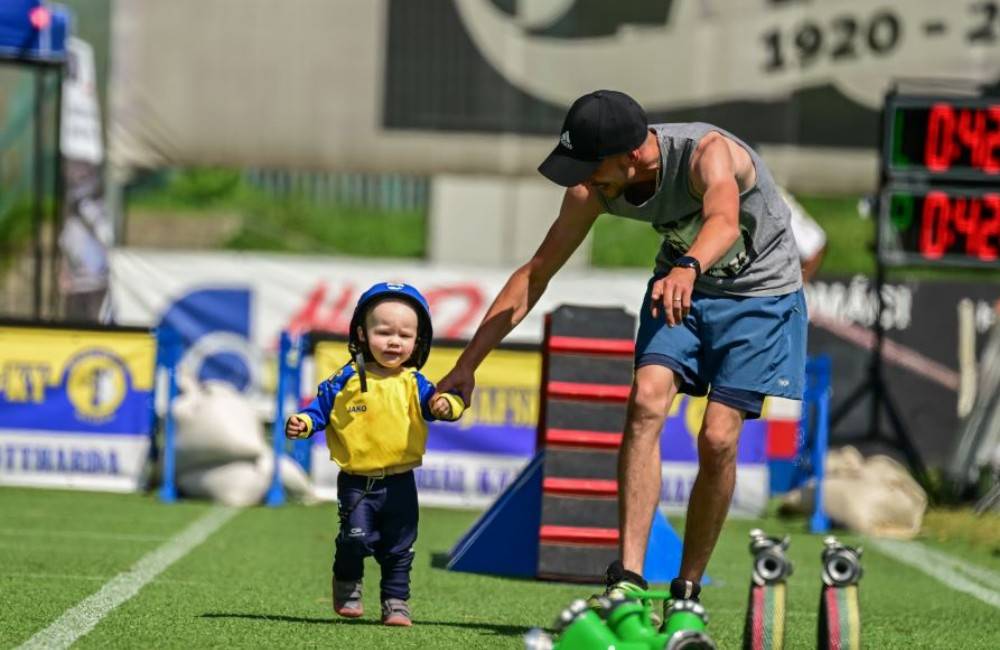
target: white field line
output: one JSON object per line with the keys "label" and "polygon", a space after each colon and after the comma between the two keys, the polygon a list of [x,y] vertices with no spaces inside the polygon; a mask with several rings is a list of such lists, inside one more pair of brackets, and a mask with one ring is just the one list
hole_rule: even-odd
{"label": "white field line", "polygon": [[930,549],[916,542],[906,542],[894,540],[872,539],[869,543],[884,554],[891,558],[908,565],[936,579],[946,586],[974,597],[988,604],[1000,609],[1000,592],[990,587],[999,587],[997,580],[999,576],[993,571],[964,561],[942,552]]}
{"label": "white field line", "polygon": [[[946,553],[914,542],[908,544],[916,544],[930,558],[963,574],[967,577],[996,591],[1000,591],[1000,572],[971,563]],[[898,544],[907,542],[894,542]]]}
{"label": "white field line", "polygon": [[213,509],[162,545],[141,558],[129,571],[122,573],[103,585],[101,589],[64,613],[50,625],[37,633],[22,645],[20,649],[44,649],[67,648],[90,631],[112,610],[136,595],[141,588],[174,563],[200,544],[240,511],[233,508],[219,507]]}

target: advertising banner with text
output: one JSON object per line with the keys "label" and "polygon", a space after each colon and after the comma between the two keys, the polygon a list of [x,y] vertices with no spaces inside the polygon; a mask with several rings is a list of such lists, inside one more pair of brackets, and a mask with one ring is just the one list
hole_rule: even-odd
{"label": "advertising banner with text", "polygon": [[122,491],[139,490],[149,451],[152,420],[152,401],[156,343],[150,331],[128,330],[81,330],[0,324],[0,484]]}

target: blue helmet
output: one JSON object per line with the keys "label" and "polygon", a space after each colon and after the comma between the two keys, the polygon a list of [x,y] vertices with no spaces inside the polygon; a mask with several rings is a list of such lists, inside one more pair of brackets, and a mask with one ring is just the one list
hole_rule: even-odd
{"label": "blue helmet", "polygon": [[373,358],[366,342],[360,340],[357,331],[359,326],[363,326],[364,317],[370,307],[384,299],[400,299],[409,303],[416,311],[418,318],[418,330],[413,353],[403,365],[421,368],[425,363],[429,355],[433,333],[428,303],[419,291],[412,286],[403,283],[381,282],[372,286],[360,296],[351,319],[349,333],[349,347],[352,357],[363,355],[364,360],[371,361]]}

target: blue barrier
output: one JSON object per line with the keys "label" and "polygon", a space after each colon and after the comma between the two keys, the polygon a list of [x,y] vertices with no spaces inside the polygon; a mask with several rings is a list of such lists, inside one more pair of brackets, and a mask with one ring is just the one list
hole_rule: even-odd
{"label": "blue barrier", "polygon": [[[177,368],[183,352],[183,343],[178,333],[169,328],[160,328],[156,330],[157,348],[156,377],[160,376],[161,369],[165,372],[167,397],[163,423],[164,438],[163,443],[163,474],[159,496],[162,502],[171,503],[177,501],[175,433],[176,425],[171,409],[173,403],[178,394],[177,377]],[[156,388],[154,384],[154,404],[153,409],[155,418]]]}
{"label": "blue barrier", "polygon": [[801,486],[811,478],[815,480],[814,509],[810,519],[810,530],[814,533],[824,533],[830,529],[830,521],[823,506],[824,496],[825,461],[829,443],[829,430],[832,363],[829,355],[818,355],[808,359],[806,367],[806,387],[802,406],[795,480],[792,487]]}
{"label": "blue barrier", "polygon": [[286,331],[282,331],[279,338],[277,381],[275,408],[272,427],[272,438],[274,454],[274,465],[271,484],[266,497],[266,505],[273,507],[285,504],[285,496],[281,478],[281,461],[285,452],[285,438],[284,434],[285,420],[285,410],[289,381],[289,370],[298,366],[294,359],[290,359],[291,355],[297,352],[297,347],[293,346],[290,334]]}
{"label": "blue barrier", "polygon": [[[307,334],[299,336],[295,354],[291,354],[286,358],[288,369],[288,390],[294,401],[295,408],[298,409],[300,398],[302,394],[302,379],[301,364],[308,351],[310,342]],[[312,450],[313,444],[312,438],[294,440],[292,444],[291,456],[303,469],[308,475],[311,471]]]}
{"label": "blue barrier", "polygon": [[[267,506],[281,506],[285,501],[280,470],[280,461],[286,453],[287,443],[284,434],[285,421],[287,416],[288,399],[292,399],[293,409],[297,409],[301,388],[301,362],[306,353],[308,341],[305,335],[294,339],[287,330],[280,333],[277,366],[277,385],[275,401],[274,421],[272,427],[272,437],[275,461],[271,484],[266,499]],[[290,455],[308,474],[311,467],[311,459],[312,439],[294,440]]]}

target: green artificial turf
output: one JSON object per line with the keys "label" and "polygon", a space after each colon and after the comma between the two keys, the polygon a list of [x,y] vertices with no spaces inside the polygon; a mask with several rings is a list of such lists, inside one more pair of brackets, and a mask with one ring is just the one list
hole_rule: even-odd
{"label": "green artificial turf", "polygon": [[[442,556],[479,515],[473,512],[423,508],[412,582],[413,629],[383,628],[378,619],[377,564],[368,563],[364,618],[354,621],[336,619],[330,611],[330,568],[336,509],[332,503],[309,507],[253,508],[242,512],[105,617],[76,647],[195,648],[325,647],[330,648],[522,648],[522,634],[534,626],[547,627],[565,604],[591,593],[592,587],[456,573],[440,568]],[[3,522],[0,526],[0,647],[16,647],[210,509],[209,505],[188,502],[165,506],[149,496],[101,494],[0,488]],[[860,591],[864,645],[868,648],[995,648],[1000,637],[1000,613],[996,608],[946,586],[870,548],[863,555],[865,574]],[[772,535],[790,531],[795,572],[789,584],[786,648],[815,648],[822,537],[807,534],[802,523],[772,520],[728,522],[709,568],[712,579],[703,596],[711,618],[709,628],[722,649],[740,647],[749,575],[748,530],[759,525]],[[969,545],[960,554],[966,560],[993,566],[989,553]],[[952,545],[933,539],[927,543],[947,552]],[[855,536],[842,535],[845,543],[864,543]]]}

